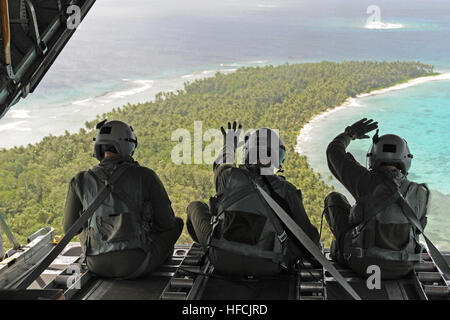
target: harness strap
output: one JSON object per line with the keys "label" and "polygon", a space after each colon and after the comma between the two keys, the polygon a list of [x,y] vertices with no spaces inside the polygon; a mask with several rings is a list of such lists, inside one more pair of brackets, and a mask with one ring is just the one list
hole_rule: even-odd
{"label": "harness strap", "polygon": [[[141,212],[141,207],[135,203],[127,193],[119,186],[114,186],[111,192],[121,200],[125,202],[127,206],[131,208],[132,210],[138,214]],[[124,277],[123,280],[126,280],[138,278],[146,273],[148,267],[151,259],[151,255],[149,247],[143,248],[146,253],[146,256],[142,263],[137,270],[128,276]],[[104,183],[105,179],[106,181],[108,176],[105,172],[101,167],[97,167],[93,170],[88,170],[92,175],[103,183]]]}
{"label": "harness strap", "polygon": [[[287,234],[284,229],[277,217],[270,213],[268,217],[274,227],[277,234],[278,239],[281,244],[285,244],[287,240]],[[281,198],[273,189],[270,183],[267,178],[268,177],[262,176],[266,186],[267,186],[270,192],[274,194],[276,198],[275,197],[277,203],[282,206],[283,204],[288,206],[284,199]],[[254,177],[251,174],[249,170],[243,169],[245,170],[241,170],[248,178],[252,184],[256,184]],[[278,202],[279,199],[282,202]],[[290,211],[289,209],[289,213],[291,213]]]}
{"label": "harness strap", "polygon": [[356,292],[351,286],[333,265],[326,258],[322,253],[317,246],[299,226],[295,222],[275,200],[268,194],[255,182],[253,182],[267,203],[273,210],[277,215],[283,223],[293,234],[300,242],[322,266],[329,271],[334,278],[345,290],[353,299],[357,300],[361,300],[360,296]]}
{"label": "harness strap", "polygon": [[[128,207],[129,207],[138,214],[140,212],[140,208],[129,196],[120,186],[113,186],[115,187],[111,190],[113,194],[126,203]],[[102,169],[98,170],[94,171],[89,169],[89,173],[99,180],[104,184],[107,177]]]}
{"label": "harness strap", "polygon": [[[366,249],[362,249],[362,256],[357,256],[353,250],[352,255],[361,258],[367,255],[371,257],[378,257],[381,259],[391,261],[402,261],[415,262],[420,261],[420,253],[417,254],[409,252],[405,249],[400,251],[394,251],[381,248],[377,247],[373,247]],[[352,248],[355,249],[360,249],[362,248]]]}
{"label": "harness strap", "polygon": [[368,213],[367,217],[352,230],[352,237],[354,238],[359,235],[364,228],[365,228],[368,223],[380,213],[393,204],[397,201],[399,196],[397,192],[390,197],[387,201],[381,202],[378,205],[372,206],[371,210]]}
{"label": "harness strap", "polygon": [[397,191],[400,195],[398,202],[402,209],[403,214],[407,217],[410,222],[421,232],[426,242],[431,257],[436,265],[449,281],[450,279],[450,267],[445,259],[434,245],[424,233],[424,230],[414,211],[405,199],[397,189]]}
{"label": "harness strap", "polygon": [[[266,176],[262,175],[263,181],[264,179],[265,184],[269,190],[270,194],[275,201],[291,216],[292,216],[292,212],[290,209],[289,205],[286,200],[279,195],[273,188],[273,187],[270,182]],[[277,229],[277,226],[281,232],[281,235],[279,231],[278,233],[278,237],[281,243],[283,243],[288,239],[287,234],[282,226],[279,222],[276,216],[271,219]],[[272,217],[272,215],[269,216]]]}
{"label": "harness strap", "polygon": [[73,224],[65,235],[53,249],[34,269],[17,287],[19,289],[25,289],[32,284],[35,279],[52,263],[72,239],[76,235],[77,235],[86,223],[111,192],[112,187],[125,172],[129,167],[127,164],[118,168],[110,177],[87,209],[83,212],[78,220]]}
{"label": "harness strap", "polygon": [[[390,188],[394,195],[392,199],[394,198],[396,199],[394,203],[396,203],[400,206],[401,210],[404,215],[415,228],[417,230],[422,234],[425,240],[429,253],[435,264],[446,278],[450,281],[450,267],[445,259],[431,241],[424,233],[424,229],[417,216],[415,212],[406,200],[399,187],[395,183],[391,183],[391,181],[387,181],[386,185]],[[408,187],[405,194],[409,191],[409,185]],[[411,255],[411,258],[415,257],[415,255]]]}
{"label": "harness strap", "polygon": [[[371,220],[377,216],[380,213],[393,204],[397,202],[400,195],[406,195],[411,185],[412,184],[405,184],[402,186],[404,190],[400,190],[399,188],[393,181],[386,178],[384,182],[389,189],[393,191],[391,196],[385,201],[381,201],[375,205],[372,204],[370,209],[367,215],[363,221],[353,228],[352,233],[352,238],[356,238]],[[405,186],[406,185],[406,189]]]}
{"label": "harness strap", "polygon": [[[209,234],[207,242],[207,251],[212,247],[222,248],[223,249],[241,254],[244,252],[249,255],[272,260],[274,262],[279,264],[282,268],[286,268],[285,256],[287,249],[287,241],[288,237],[279,220],[272,212],[268,212],[267,217],[274,228],[276,237],[274,240],[274,251],[268,251],[254,248],[254,246],[239,244],[243,250],[236,249],[237,244],[230,245],[222,236],[218,239],[212,236],[214,229],[224,212],[223,208],[226,208],[248,196],[249,185],[232,188],[228,182],[226,189],[214,197],[212,202],[210,198],[211,209],[216,206],[219,210],[214,214],[212,215],[211,222],[213,226],[212,232]],[[233,174],[238,173],[245,176],[253,186],[253,180],[249,171],[244,168],[240,168],[241,170]],[[226,199],[222,199],[221,196],[228,193],[232,193],[232,197],[226,197]],[[260,193],[256,195],[260,198]],[[233,168],[233,170],[237,170],[237,168]],[[220,200],[220,205],[217,204]],[[266,183],[270,186],[270,183]]]}

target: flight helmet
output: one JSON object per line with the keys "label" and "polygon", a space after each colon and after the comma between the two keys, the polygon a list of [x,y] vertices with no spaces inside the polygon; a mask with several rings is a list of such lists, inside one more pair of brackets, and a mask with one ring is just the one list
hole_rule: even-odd
{"label": "flight helmet", "polygon": [[406,140],[396,135],[388,134],[378,137],[378,130],[373,138],[373,142],[370,150],[367,154],[368,162],[368,167],[372,170],[378,168],[383,165],[392,165],[398,167],[406,176],[410,168],[413,156],[410,151]]}
{"label": "flight helmet", "polygon": [[124,122],[115,120],[111,121],[104,120],[98,124],[96,128],[99,130],[97,135],[94,139],[95,143],[94,148],[94,156],[100,161],[102,160],[106,151],[111,151],[123,156],[133,156],[134,152],[138,145],[137,138],[132,127]]}
{"label": "flight helmet", "polygon": [[258,165],[265,168],[269,168],[268,172],[273,172],[274,169],[281,169],[283,163],[286,155],[286,148],[283,141],[276,131],[268,128],[260,128],[245,136],[244,150],[243,155],[245,164],[254,165]]}

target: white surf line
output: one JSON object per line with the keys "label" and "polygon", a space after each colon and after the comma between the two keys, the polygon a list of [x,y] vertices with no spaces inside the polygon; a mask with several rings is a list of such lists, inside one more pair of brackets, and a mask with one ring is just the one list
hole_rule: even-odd
{"label": "white surf line", "polygon": [[384,22],[376,21],[377,22],[372,22],[368,24],[365,25],[364,28],[369,29],[382,30],[397,29],[404,28],[404,26],[403,24],[393,23]]}
{"label": "white surf line", "polygon": [[348,107],[353,107],[360,106],[358,99],[376,95],[383,94],[389,92],[403,89],[420,84],[435,81],[450,80],[450,73],[441,73],[443,74],[421,77],[412,79],[404,83],[399,84],[389,87],[365,93],[360,94],[355,97],[350,97],[341,105],[330,108],[314,117],[309,121],[300,129],[300,133],[297,137],[297,143],[294,151],[300,155],[305,155],[302,150],[301,146],[311,140],[311,133],[315,125],[323,118],[330,114]]}

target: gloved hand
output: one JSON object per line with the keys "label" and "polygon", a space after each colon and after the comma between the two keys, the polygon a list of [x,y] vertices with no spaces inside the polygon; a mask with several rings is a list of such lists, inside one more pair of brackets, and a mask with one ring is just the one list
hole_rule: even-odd
{"label": "gloved hand", "polygon": [[234,121],[232,126],[230,122],[228,122],[228,130],[226,131],[224,127],[221,127],[221,131],[223,135],[224,146],[232,146],[235,150],[239,145],[239,137],[242,130],[242,125],[240,124],[238,125],[236,121]]}
{"label": "gloved hand", "polygon": [[345,133],[353,140],[358,139],[364,139],[371,138],[366,134],[369,133],[369,132],[378,128],[378,122],[373,122],[373,119],[367,120],[367,118],[363,118],[345,129]]}

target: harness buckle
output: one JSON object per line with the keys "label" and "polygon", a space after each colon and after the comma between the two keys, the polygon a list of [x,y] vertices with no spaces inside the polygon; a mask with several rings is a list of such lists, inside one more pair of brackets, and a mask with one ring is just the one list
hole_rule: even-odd
{"label": "harness buckle", "polygon": [[348,261],[350,259],[351,255],[351,253],[349,252],[344,252],[343,256],[345,261]]}
{"label": "harness buckle", "polygon": [[355,238],[360,235],[361,231],[360,226],[356,226],[352,231],[352,237]]}
{"label": "harness buckle", "polygon": [[359,247],[355,247],[353,248],[354,254],[354,256],[358,258],[362,258],[363,256],[363,249]]}
{"label": "harness buckle", "polygon": [[349,251],[344,252],[343,256],[345,261],[349,261],[349,260],[352,256],[356,258],[363,258],[364,256],[364,252],[363,248],[359,247],[352,247],[347,250]]}
{"label": "harness buckle", "polygon": [[219,219],[217,215],[212,215],[210,222],[210,225],[215,225],[218,221]]}
{"label": "harness buckle", "polygon": [[287,240],[288,237],[286,232],[284,230],[282,234],[277,236],[280,242],[283,243]]}

